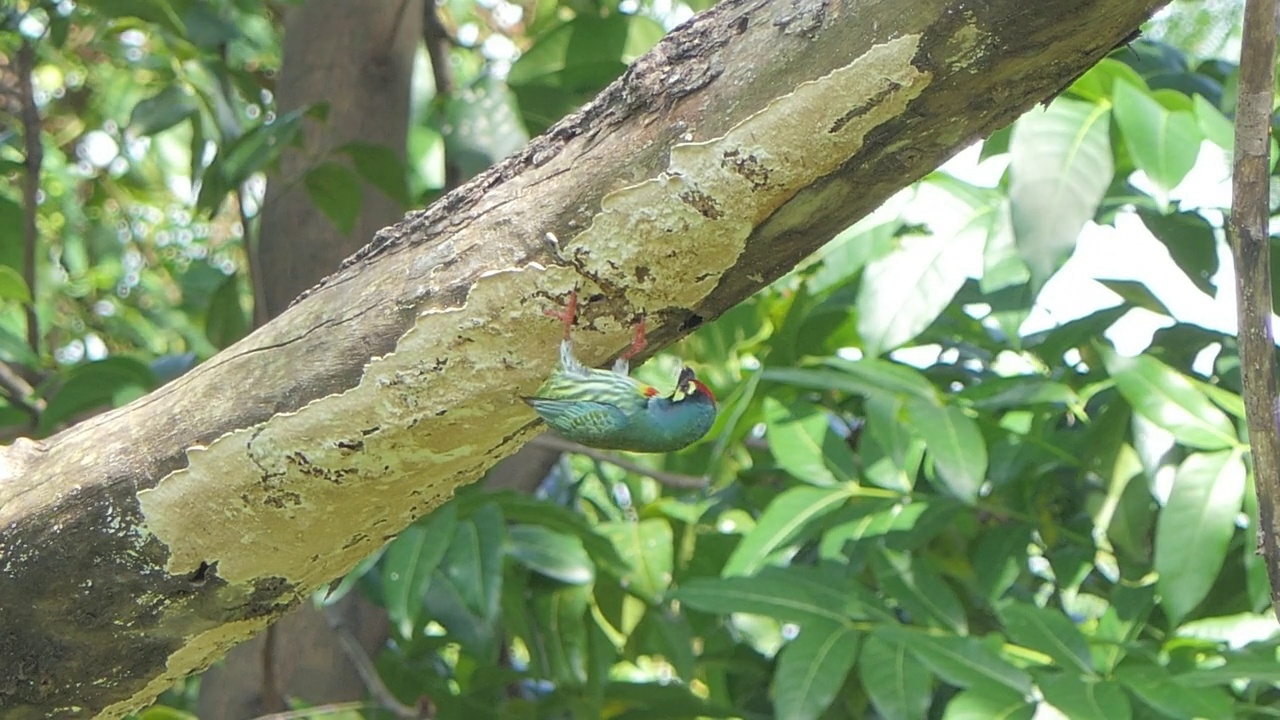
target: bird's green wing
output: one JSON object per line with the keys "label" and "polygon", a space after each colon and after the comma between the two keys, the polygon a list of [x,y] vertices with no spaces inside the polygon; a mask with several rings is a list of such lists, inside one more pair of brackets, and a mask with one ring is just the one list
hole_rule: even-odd
{"label": "bird's green wing", "polygon": [[579,400],[567,400],[528,396],[524,400],[554,429],[565,438],[594,447],[608,447],[618,432],[626,427],[628,417],[620,408],[608,403]]}

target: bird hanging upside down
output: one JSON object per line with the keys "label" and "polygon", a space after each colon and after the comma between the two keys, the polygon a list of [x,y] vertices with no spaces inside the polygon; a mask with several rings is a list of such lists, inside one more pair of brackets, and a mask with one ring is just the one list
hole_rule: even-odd
{"label": "bird hanging upside down", "polygon": [[574,356],[570,333],[576,315],[577,293],[572,292],[562,312],[549,310],[545,313],[564,322],[565,336],[560,346],[560,364],[534,396],[522,398],[558,433],[566,439],[594,448],[654,453],[677,451],[700,439],[709,431],[717,416],[714,395],[689,367],[681,368],[674,393],[663,398],[657,389],[629,377],[629,359],[645,347],[643,319],[637,327],[635,338],[629,350],[616,361],[612,371],[587,368]]}

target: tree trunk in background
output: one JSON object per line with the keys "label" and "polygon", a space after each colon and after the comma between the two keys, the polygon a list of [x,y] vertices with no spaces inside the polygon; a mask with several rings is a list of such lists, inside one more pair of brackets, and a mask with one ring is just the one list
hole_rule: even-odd
{"label": "tree trunk in background", "polygon": [[[421,36],[422,0],[311,0],[290,12],[285,27],[283,65],[277,89],[280,113],[321,102],[329,104],[327,122],[308,122],[306,152],[290,152],[283,155],[280,179],[268,185],[253,273],[256,325],[280,314],[297,296],[331,273],[379,230],[399,220],[404,208],[372,187],[365,187],[360,215],[352,233],[343,235],[315,206],[298,179],[323,154],[352,140],[385,145],[403,159],[408,128],[410,91],[414,59]],[[201,720],[237,720],[286,709],[288,698],[300,698],[310,704],[362,699],[367,692],[322,612],[305,603],[264,633],[231,651],[224,662],[213,667],[203,676],[199,706]],[[375,656],[386,637],[385,612],[353,594],[333,608],[371,656]]]}
{"label": "tree trunk in background", "polygon": [[268,185],[259,236],[265,240],[258,249],[254,269],[259,323],[280,314],[297,296],[334,271],[379,230],[400,220],[406,208],[366,184],[358,220],[351,234],[342,234],[315,206],[299,179],[320,158],[346,163],[345,156],[323,158],[325,154],[351,141],[386,145],[403,160],[407,135],[412,70],[421,38],[422,0],[307,0],[286,18],[282,73],[276,90],[281,113],[320,102],[329,104],[326,122],[308,121],[305,152],[286,152],[281,163],[280,181]]}

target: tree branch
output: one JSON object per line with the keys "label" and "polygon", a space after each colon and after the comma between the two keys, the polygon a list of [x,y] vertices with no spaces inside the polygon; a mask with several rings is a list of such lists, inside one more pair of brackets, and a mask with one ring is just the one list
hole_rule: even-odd
{"label": "tree branch", "polygon": [[27,341],[33,353],[39,354],[41,336],[35,304],[37,295],[37,268],[38,236],[37,219],[41,169],[43,164],[43,149],[41,137],[41,120],[34,96],[33,79],[35,68],[35,47],[29,39],[25,38],[16,53],[15,62],[19,85],[25,154],[24,162],[26,173],[23,186],[24,218],[23,235],[23,277],[31,296],[31,302],[26,306],[27,328]]}
{"label": "tree branch", "polygon": [[1238,331],[1243,390],[1258,500],[1260,550],[1267,562],[1273,607],[1280,609],[1280,533],[1275,512],[1280,501],[1280,407],[1278,403],[1270,269],[1269,206],[1269,169],[1270,127],[1273,105],[1277,23],[1277,0],[1248,0],[1245,11],[1235,132],[1232,207],[1229,226],[1236,272]]}

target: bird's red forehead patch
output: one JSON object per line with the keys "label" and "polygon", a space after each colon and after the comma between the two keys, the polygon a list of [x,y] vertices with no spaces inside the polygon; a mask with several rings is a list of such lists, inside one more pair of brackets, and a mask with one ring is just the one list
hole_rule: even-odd
{"label": "bird's red forehead patch", "polygon": [[646,397],[653,397],[658,395],[659,391],[654,387],[650,386],[646,386],[643,391]]}

